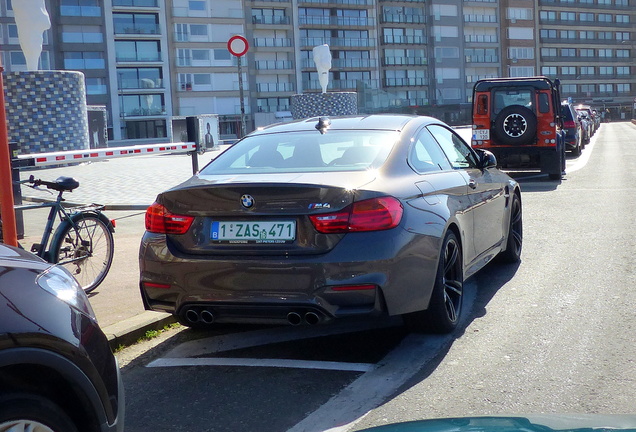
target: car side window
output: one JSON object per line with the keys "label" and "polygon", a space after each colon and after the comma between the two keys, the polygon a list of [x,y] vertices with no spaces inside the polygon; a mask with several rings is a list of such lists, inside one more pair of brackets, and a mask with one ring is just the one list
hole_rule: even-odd
{"label": "car side window", "polygon": [[441,125],[429,125],[427,128],[437,141],[450,162],[451,166],[455,169],[476,168],[477,166],[477,160],[474,153],[466,143],[455,133],[451,130]]}
{"label": "car side window", "polygon": [[433,137],[425,127],[415,138],[408,157],[408,163],[415,171],[419,173],[444,170],[448,170],[452,168],[443,152]]}

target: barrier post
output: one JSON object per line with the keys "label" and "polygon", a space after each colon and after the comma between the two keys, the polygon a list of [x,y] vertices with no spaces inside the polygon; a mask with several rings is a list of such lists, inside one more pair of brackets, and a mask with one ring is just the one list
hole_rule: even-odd
{"label": "barrier post", "polygon": [[194,142],[196,145],[196,150],[189,153],[191,154],[192,160],[192,167],[193,175],[197,173],[199,169],[198,164],[198,154],[201,150],[201,142],[199,130],[199,122],[197,117],[193,116],[188,116],[190,117],[186,117],[186,124],[187,138],[189,142]]}

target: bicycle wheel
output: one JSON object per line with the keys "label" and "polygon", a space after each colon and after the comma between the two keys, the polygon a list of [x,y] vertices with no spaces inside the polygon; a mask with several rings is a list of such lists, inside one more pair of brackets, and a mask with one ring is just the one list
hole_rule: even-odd
{"label": "bicycle wheel", "polygon": [[78,213],[57,228],[51,247],[51,255],[53,262],[62,265],[73,274],[84,290],[88,293],[94,290],[105,278],[112,263],[114,251],[114,241],[112,233],[107,224],[98,215],[91,213]]}

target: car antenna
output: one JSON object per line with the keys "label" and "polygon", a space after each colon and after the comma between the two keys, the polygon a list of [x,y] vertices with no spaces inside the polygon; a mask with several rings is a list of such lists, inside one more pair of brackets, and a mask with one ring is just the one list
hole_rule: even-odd
{"label": "car antenna", "polygon": [[315,127],[321,134],[326,134],[327,130],[331,124],[331,120],[327,117],[320,117],[318,122]]}

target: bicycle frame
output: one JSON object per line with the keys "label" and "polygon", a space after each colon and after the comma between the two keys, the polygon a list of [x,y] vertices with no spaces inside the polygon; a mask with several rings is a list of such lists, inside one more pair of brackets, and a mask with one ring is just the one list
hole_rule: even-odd
{"label": "bicycle frame", "polygon": [[34,253],[41,258],[48,262],[53,262],[53,256],[49,256],[49,252],[48,248],[54,231],[56,215],[61,223],[67,221],[72,224],[72,216],[78,213],[87,212],[93,212],[97,214],[101,214],[100,210],[104,207],[100,205],[93,205],[73,207],[68,212],[61,203],[63,200],[61,191],[54,202],[46,202],[35,204],[26,204],[14,206],[16,211],[22,211],[35,209],[50,208],[50,209],[40,243],[36,243],[31,247],[30,251]]}

